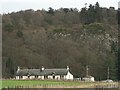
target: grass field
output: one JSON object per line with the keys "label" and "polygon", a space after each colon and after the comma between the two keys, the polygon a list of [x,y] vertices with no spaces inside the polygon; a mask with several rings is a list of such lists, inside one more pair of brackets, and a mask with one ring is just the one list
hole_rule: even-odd
{"label": "grass field", "polygon": [[52,86],[50,85],[55,86],[59,86],[57,85],[62,86],[75,86],[84,85],[88,85],[92,83],[88,82],[84,82],[72,81],[59,81],[45,80],[3,80],[2,82],[2,86],[3,88],[8,87],[12,88],[10,87],[20,86],[27,86],[25,87],[30,86],[41,85],[42,86],[47,85],[50,86],[48,85]]}
{"label": "grass field", "polygon": [[0,90],[1,90],[2,86],[2,80],[0,80]]}
{"label": "grass field", "polygon": [[[94,85],[98,84],[101,85],[106,85],[110,83],[93,82],[85,82],[81,81],[83,82],[77,81],[62,81],[48,80],[3,80],[2,83],[2,88],[9,87],[9,88],[13,88],[17,86],[30,87],[34,88],[32,87],[37,88],[35,87],[39,88],[40,86],[45,87],[45,88],[50,86],[50,87],[54,88],[52,87],[59,88],[68,87],[72,87],[77,88],[79,85],[79,88],[94,88]],[[115,84],[114,82],[113,84]]]}

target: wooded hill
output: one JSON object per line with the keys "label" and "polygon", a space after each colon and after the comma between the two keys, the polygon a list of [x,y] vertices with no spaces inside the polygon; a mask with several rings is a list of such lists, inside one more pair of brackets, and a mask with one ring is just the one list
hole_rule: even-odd
{"label": "wooded hill", "polygon": [[117,11],[113,8],[115,7],[106,8],[100,7],[99,3],[98,2],[94,5],[90,4],[88,8],[84,7],[79,11],[78,9],[74,8],[63,8],[57,9],[57,10],[50,7],[49,10],[43,10],[45,9],[35,11],[31,9],[23,11],[15,12],[10,13],[2,15],[3,41],[3,58],[2,66],[3,68],[3,78],[13,77],[15,72],[17,68],[17,66],[19,66],[23,68],[41,68],[42,65],[46,68],[66,68],[66,66],[70,66],[71,73],[73,73],[74,77],[82,77],[86,75],[86,65],[90,66],[89,67],[89,75],[90,75],[94,76],[96,80],[102,80],[107,78],[107,69],[109,66],[110,70],[110,78],[116,80],[117,78],[117,41],[118,43],[117,36]]}

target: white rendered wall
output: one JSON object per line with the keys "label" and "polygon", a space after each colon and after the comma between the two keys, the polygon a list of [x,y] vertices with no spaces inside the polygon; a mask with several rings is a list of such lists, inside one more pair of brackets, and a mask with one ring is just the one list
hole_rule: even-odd
{"label": "white rendered wall", "polygon": [[16,79],[20,79],[19,76],[16,76]]}
{"label": "white rendered wall", "polygon": [[35,79],[35,76],[30,76],[30,79]]}
{"label": "white rendered wall", "polygon": [[55,79],[60,80],[60,75],[56,75],[55,78]]}
{"label": "white rendered wall", "polygon": [[53,76],[48,76],[48,79],[53,79]]}
{"label": "white rendered wall", "polygon": [[28,76],[23,76],[22,79],[28,79]]}
{"label": "white rendered wall", "polygon": [[94,82],[95,81],[93,76],[92,78],[91,76],[91,81]]}
{"label": "white rendered wall", "polygon": [[38,76],[38,79],[42,79],[43,81],[44,77],[45,76]]}
{"label": "white rendered wall", "polygon": [[66,79],[69,80],[67,79],[73,80],[73,76],[69,71],[65,77],[64,75],[64,79]]}
{"label": "white rendered wall", "polygon": [[83,80],[86,81],[94,82],[94,80],[95,82],[94,77],[89,78],[85,77],[84,76]]}

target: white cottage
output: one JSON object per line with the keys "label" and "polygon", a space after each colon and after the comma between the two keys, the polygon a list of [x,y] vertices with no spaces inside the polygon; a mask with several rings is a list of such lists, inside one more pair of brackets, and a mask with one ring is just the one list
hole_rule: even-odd
{"label": "white cottage", "polygon": [[40,69],[20,69],[20,67],[18,67],[18,69],[16,73],[16,79],[43,79],[41,80],[48,79],[54,79],[61,80],[59,79],[68,80],[73,80],[73,75],[70,73],[68,65],[67,68],[52,69],[46,69],[43,67]]}

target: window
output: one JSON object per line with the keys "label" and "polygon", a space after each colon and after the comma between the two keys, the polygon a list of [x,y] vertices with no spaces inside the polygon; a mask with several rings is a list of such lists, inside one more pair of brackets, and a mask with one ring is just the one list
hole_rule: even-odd
{"label": "window", "polygon": [[36,74],[35,78],[37,79],[38,77]]}
{"label": "window", "polygon": [[55,76],[53,76],[53,79],[55,79]]}

